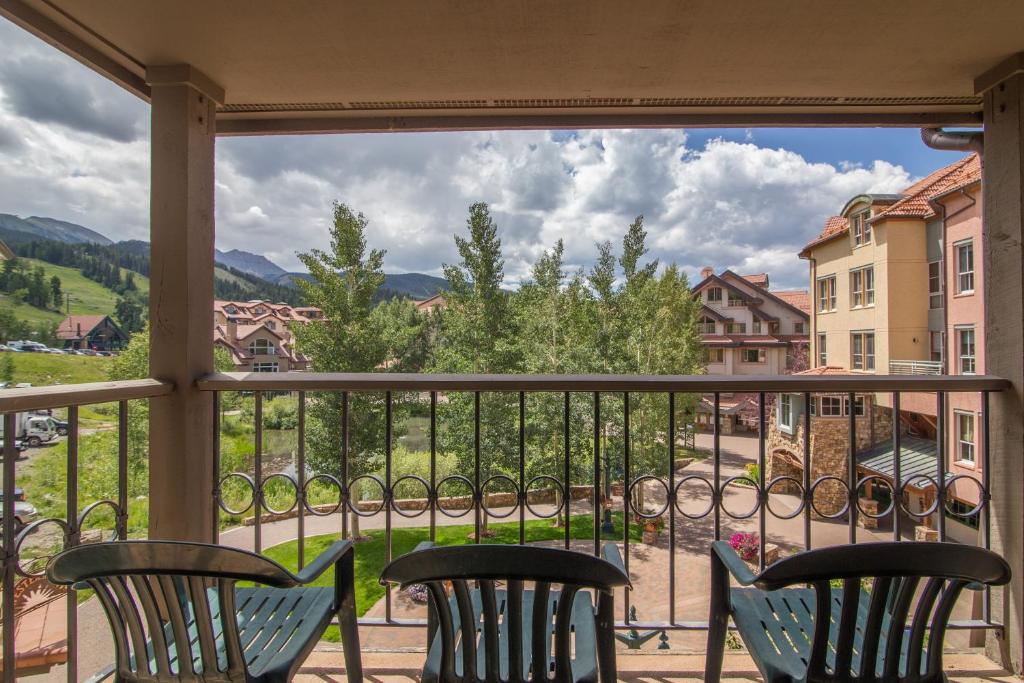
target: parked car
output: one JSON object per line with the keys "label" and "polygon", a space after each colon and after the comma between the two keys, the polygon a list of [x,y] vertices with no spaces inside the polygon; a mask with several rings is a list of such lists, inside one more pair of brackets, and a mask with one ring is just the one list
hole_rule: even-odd
{"label": "parked car", "polygon": [[[16,438],[14,443],[17,454],[17,460],[25,460],[27,457],[24,453],[26,446],[23,441]],[[5,445],[4,437],[0,434],[0,455],[2,455]]]}
{"label": "parked car", "polygon": [[[37,509],[30,503],[16,500],[14,505],[15,519],[15,533],[17,534],[35,518],[38,514]],[[3,507],[0,505],[0,523],[2,523],[3,517]]]}
{"label": "parked car", "polygon": [[97,351],[96,353],[98,356],[109,357],[113,356],[114,355],[112,352],[108,351]]}
{"label": "parked car", "polygon": [[49,420],[51,424],[57,432],[58,436],[67,436],[69,430],[69,426],[67,421],[61,420],[54,418],[50,417]]}

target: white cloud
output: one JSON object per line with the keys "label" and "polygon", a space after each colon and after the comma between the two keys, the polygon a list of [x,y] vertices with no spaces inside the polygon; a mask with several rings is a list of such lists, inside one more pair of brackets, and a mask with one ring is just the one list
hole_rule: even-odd
{"label": "white cloud", "polygon": [[[216,186],[217,247],[258,252],[291,270],[300,267],[294,252],[327,245],[332,202],[341,200],[367,216],[371,224],[370,246],[388,249],[386,269],[438,273],[442,263],[457,259],[451,235],[464,230],[467,205],[478,200],[489,202],[500,227],[510,282],[525,276],[539,252],[563,238],[569,265],[589,266],[595,255],[594,242],[619,239],[636,214],[645,215],[652,258],[681,264],[694,276],[703,264],[745,271],[770,271],[775,285],[805,286],[807,267],[795,254],[852,195],[862,192],[894,192],[913,181],[903,167],[881,160],[869,165],[812,163],[793,151],[758,147],[750,133],[739,142],[716,139],[692,147],[684,130],[529,132],[366,135],[219,139]],[[0,22],[0,42],[12,46],[0,63],[0,212],[45,215],[78,222],[116,239],[147,238],[149,177],[148,113],[143,103],[11,26]],[[71,98],[87,97],[81,117],[47,108],[26,94],[33,78]]]}

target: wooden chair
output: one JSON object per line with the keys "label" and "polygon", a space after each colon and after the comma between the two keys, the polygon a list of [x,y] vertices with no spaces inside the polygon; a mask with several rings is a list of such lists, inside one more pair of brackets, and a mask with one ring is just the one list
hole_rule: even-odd
{"label": "wooden chair", "polygon": [[[47,576],[53,583],[93,589],[105,611],[115,641],[114,681],[168,683],[180,681],[269,682],[289,681],[337,613],[340,621],[348,679],[352,683],[362,682],[354,596],[352,542],[339,540],[296,575],[269,559],[241,550],[208,544],[147,541],[122,541],[74,547],[55,556],[47,566]],[[335,569],[334,587],[306,587],[332,565]],[[253,587],[235,587],[238,580],[260,584]]]}
{"label": "wooden chair", "polygon": [[[619,555],[613,544],[605,546],[605,559],[561,549],[504,545],[479,545],[433,548],[423,543],[418,549],[393,561],[384,569],[381,580],[406,586],[423,583],[429,591],[428,654],[422,677],[423,683],[466,683],[475,682],[534,683],[541,681],[613,683],[616,679],[613,601],[614,588],[629,585],[629,578],[614,561]],[[450,581],[451,596],[445,588]]]}
{"label": "wooden chair", "polygon": [[[1007,584],[1011,569],[1003,559],[991,551],[959,544],[910,542],[874,543],[830,547],[803,553],[778,561],[756,576],[725,541],[712,544],[711,605],[705,681],[720,681],[727,626],[730,615],[766,683],[831,681],[867,683],[944,683],[943,669],[944,636],[955,602],[963,589]],[[741,585],[755,588],[729,588],[729,574]],[[811,588],[793,586],[809,583]]]}

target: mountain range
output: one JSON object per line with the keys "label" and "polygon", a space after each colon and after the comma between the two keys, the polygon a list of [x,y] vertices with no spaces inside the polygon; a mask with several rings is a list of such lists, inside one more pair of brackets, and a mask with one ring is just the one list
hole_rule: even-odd
{"label": "mountain range", "polygon": [[[24,219],[14,215],[0,213],[0,238],[15,242],[23,242],[33,240],[49,240],[73,244],[90,243],[112,246],[115,242],[98,232],[77,224],[52,218],[32,216]],[[218,249],[215,253],[215,259],[218,264],[255,276],[269,283],[294,288],[296,279],[310,279],[308,273],[290,272],[261,255],[236,249],[222,251]],[[405,296],[415,299],[427,299],[450,287],[446,279],[421,273],[387,273],[381,293],[385,299],[391,296]],[[149,243],[138,240],[117,242],[118,247],[128,252],[149,254]]]}

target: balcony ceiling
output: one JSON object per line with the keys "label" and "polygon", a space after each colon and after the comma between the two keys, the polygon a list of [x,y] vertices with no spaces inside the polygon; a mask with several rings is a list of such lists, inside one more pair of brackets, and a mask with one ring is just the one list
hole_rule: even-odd
{"label": "balcony ceiling", "polygon": [[988,0],[982,5],[946,0],[790,0],[783,2],[700,0],[634,3],[605,0],[434,0],[380,0],[373,2],[246,0],[0,0],[0,12],[146,98],[145,67],[189,63],[223,88],[226,95],[218,120],[225,132],[245,132],[246,126],[287,129],[288,121],[349,120],[352,127],[400,126],[420,118],[444,129],[463,116],[467,127],[516,127],[515,120],[586,123],[586,116],[667,125],[674,116],[717,117],[717,123],[782,122],[791,114],[794,123],[883,121],[912,125],[917,120],[975,123],[981,106],[974,79],[1024,48],[1024,4],[1017,0]]}

